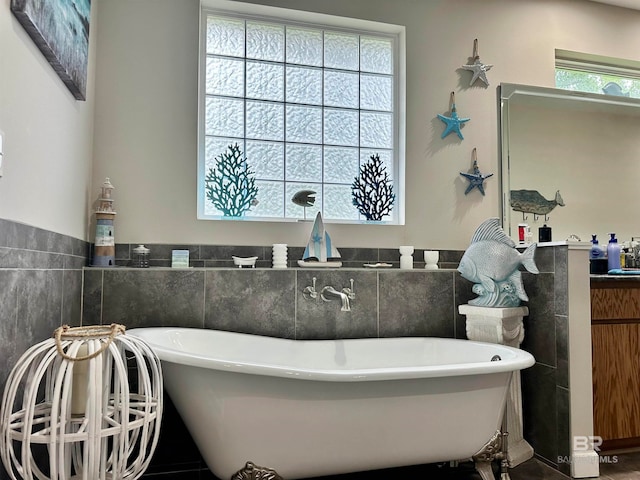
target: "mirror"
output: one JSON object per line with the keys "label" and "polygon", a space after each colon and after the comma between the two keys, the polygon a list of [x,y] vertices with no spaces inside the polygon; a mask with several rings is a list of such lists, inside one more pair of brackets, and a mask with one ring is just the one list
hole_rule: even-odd
{"label": "mirror", "polygon": [[[538,229],[545,224],[552,228],[552,241],[563,241],[576,234],[582,241],[591,241],[591,234],[597,234],[600,244],[606,248],[610,232],[615,232],[619,242],[629,241],[633,237],[640,237],[640,100],[631,98],[511,84],[502,84],[499,88],[501,136],[501,202],[504,230],[518,243],[518,223],[525,223],[529,225],[534,241],[538,241]],[[547,216],[513,210],[510,191],[531,190],[539,192],[519,192],[520,202],[515,208],[530,210],[531,205],[546,205]],[[564,206],[556,205],[556,192],[560,193]]]}

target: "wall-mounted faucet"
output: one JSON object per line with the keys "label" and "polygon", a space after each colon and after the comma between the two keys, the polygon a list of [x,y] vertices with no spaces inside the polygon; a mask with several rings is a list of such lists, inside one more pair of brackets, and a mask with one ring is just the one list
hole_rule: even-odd
{"label": "wall-mounted faucet", "polygon": [[325,302],[329,302],[331,300],[327,298],[326,299],[325,294],[336,296],[341,297],[342,304],[341,311],[350,311],[349,297],[346,293],[336,291],[332,286],[325,286],[321,292],[321,297]]}
{"label": "wall-mounted faucet", "polygon": [[340,298],[342,303],[341,311],[350,311],[350,300],[355,299],[355,294],[353,290],[353,279],[350,279],[350,283],[351,287],[346,287],[339,291],[335,290],[335,288],[331,286],[325,286],[322,290],[320,294],[321,298],[327,303],[331,300],[324,295],[329,295]]}
{"label": "wall-mounted faucet", "polygon": [[341,291],[337,291],[333,286],[326,286],[318,293],[316,287],[317,277],[312,277],[312,285],[306,286],[303,290],[303,297],[307,299],[317,300],[319,295],[322,300],[326,302],[330,302],[332,297],[338,297],[341,301],[341,311],[351,311],[350,302],[355,299],[356,296],[354,290],[354,280],[350,278],[350,287],[344,287]]}

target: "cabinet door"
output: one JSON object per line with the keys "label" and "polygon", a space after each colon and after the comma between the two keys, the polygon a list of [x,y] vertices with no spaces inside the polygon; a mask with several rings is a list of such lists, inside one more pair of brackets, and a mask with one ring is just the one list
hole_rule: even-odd
{"label": "cabinet door", "polygon": [[[620,321],[628,321],[640,323],[640,289],[637,288],[638,282],[634,282],[634,288],[623,287],[615,288],[610,287],[604,288],[591,288],[591,316],[592,322],[597,320]],[[615,285],[622,283],[616,281]]]}
{"label": "cabinet door", "polygon": [[606,323],[592,325],[593,370],[594,434],[606,440],[629,439],[636,437],[640,440],[640,323]]}

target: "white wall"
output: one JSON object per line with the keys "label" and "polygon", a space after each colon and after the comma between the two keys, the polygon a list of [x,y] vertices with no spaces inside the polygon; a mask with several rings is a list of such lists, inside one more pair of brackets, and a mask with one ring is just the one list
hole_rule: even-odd
{"label": "white wall", "polygon": [[[640,60],[640,12],[579,0],[263,0],[256,3],[406,25],[407,40],[407,107],[406,226],[333,225],[329,227],[337,246],[392,247],[407,243],[423,248],[466,248],[473,231],[486,217],[499,216],[498,119],[496,87],[502,82],[554,87],[554,52],[555,48],[636,60]],[[198,0],[101,0],[99,21],[93,189],[95,193],[106,176],[110,176],[115,186],[117,242],[161,242],[253,245],[281,242],[302,246],[307,240],[309,225],[230,221],[196,221],[196,179]],[[448,112],[451,91],[455,91],[458,115],[472,118],[463,129],[465,139],[459,142],[454,135],[439,139],[444,127],[435,114]],[[488,73],[491,86],[469,85],[470,73],[459,69],[471,59],[474,38],[478,40],[482,62],[495,65]],[[465,197],[466,182],[458,173],[470,170],[472,149],[476,147],[481,172],[495,174],[485,182],[486,196],[482,197],[476,189]]]}
{"label": "white wall", "polygon": [[97,1],[93,4],[90,32],[90,52],[87,91],[87,101],[76,101],[40,51],[10,11],[10,0],[0,0],[0,130],[4,132],[4,149],[3,176],[0,180],[0,217],[87,240],[88,199],[90,194],[93,144],[95,38],[97,19]]}

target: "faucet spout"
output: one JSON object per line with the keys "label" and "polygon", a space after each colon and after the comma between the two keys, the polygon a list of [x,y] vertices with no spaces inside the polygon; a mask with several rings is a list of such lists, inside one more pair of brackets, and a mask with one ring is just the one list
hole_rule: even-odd
{"label": "faucet spout", "polygon": [[327,298],[326,299],[325,294],[326,294],[340,298],[342,304],[341,311],[350,311],[350,304],[349,297],[346,293],[337,291],[331,286],[325,286],[321,292],[321,296],[323,300],[328,302],[331,300]]}

